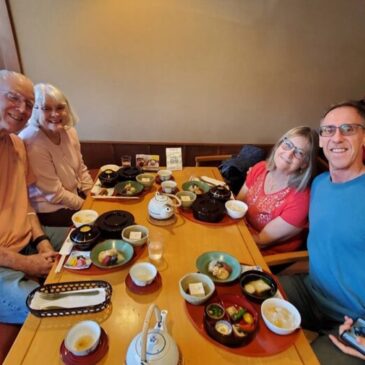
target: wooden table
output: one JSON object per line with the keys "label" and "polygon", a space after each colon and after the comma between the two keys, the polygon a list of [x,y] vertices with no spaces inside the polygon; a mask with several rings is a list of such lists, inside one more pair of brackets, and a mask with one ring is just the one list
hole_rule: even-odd
{"label": "wooden table", "polygon": [[[199,334],[187,316],[185,303],[179,293],[178,282],[185,273],[196,271],[195,261],[198,256],[207,251],[224,251],[233,255],[241,262],[260,265],[267,270],[267,266],[242,220],[232,225],[216,227],[193,222],[178,214],[176,223],[170,226],[160,227],[150,224],[147,215],[147,205],[157,188],[155,184],[154,189],[140,200],[106,201],[95,200],[90,197],[85,201],[84,208],[96,209],[100,214],[108,210],[119,209],[127,210],[133,214],[137,223],[149,227],[151,236],[158,231],[165,239],[164,261],[159,268],[162,279],[162,290],[146,295],[133,294],[126,288],[125,279],[128,273],[128,268],[112,273],[90,277],[71,272],[64,269],[58,274],[54,274],[54,268],[47,279],[48,283],[67,281],[102,279],[109,282],[113,285],[112,305],[110,309],[96,314],[42,319],[29,315],[5,362],[8,365],[61,364],[59,349],[67,331],[76,322],[86,319],[93,319],[99,322],[109,336],[109,351],[100,364],[123,364],[129,344],[136,334],[140,332],[147,309],[151,303],[156,303],[160,308],[168,310],[167,328],[177,343],[182,355],[183,364],[199,365],[208,364],[291,364],[319,364],[302,331],[295,344],[283,352],[273,356],[260,358],[239,356],[214,345]],[[173,173],[179,187],[192,176],[208,176],[221,179],[219,172],[216,168],[209,167],[189,168]],[[146,249],[138,261],[148,261]]]}

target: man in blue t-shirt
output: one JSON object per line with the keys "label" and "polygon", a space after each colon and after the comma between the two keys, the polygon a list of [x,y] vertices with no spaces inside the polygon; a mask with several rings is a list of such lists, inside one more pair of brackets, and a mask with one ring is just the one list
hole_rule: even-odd
{"label": "man in blue t-shirt", "polygon": [[[349,101],[331,107],[325,114],[320,124],[320,144],[329,164],[329,171],[318,176],[312,184],[309,217],[308,251],[309,255],[309,274],[280,278],[290,301],[298,308],[302,316],[302,327],[320,332],[320,336],[312,344],[313,348],[322,364],[362,364],[365,357],[355,350],[342,344],[334,335],[337,331],[338,324],[343,322],[345,314],[352,318],[365,317],[365,268],[365,167],[362,161],[362,149],[365,142],[365,105],[360,102]],[[330,339],[342,351],[353,356],[351,357],[340,352],[330,341],[327,334],[331,334]]]}

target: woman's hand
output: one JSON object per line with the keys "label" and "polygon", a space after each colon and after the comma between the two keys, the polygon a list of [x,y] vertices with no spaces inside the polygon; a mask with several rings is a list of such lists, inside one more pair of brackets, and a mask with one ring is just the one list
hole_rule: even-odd
{"label": "woman's hand", "polygon": [[[331,335],[329,335],[330,340],[334,343],[334,345],[340,349],[340,350],[346,354],[365,360],[365,356],[358,351],[352,347],[346,345],[342,342],[335,336]],[[353,324],[353,320],[345,315],[345,320],[343,324],[339,327],[339,332],[340,336],[344,331],[351,329],[351,328]],[[363,337],[357,337],[357,342],[365,346],[365,338]]]}

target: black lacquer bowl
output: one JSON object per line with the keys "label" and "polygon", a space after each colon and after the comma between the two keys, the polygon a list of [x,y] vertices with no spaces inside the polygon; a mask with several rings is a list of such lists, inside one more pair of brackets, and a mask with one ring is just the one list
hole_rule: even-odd
{"label": "black lacquer bowl", "polygon": [[109,211],[99,216],[95,223],[95,224],[100,230],[103,237],[108,238],[115,238],[120,239],[122,230],[126,227],[134,224],[134,216],[130,213],[126,211],[122,210],[112,210],[114,211]]}
{"label": "black lacquer bowl", "polygon": [[210,194],[212,198],[225,202],[229,200],[231,196],[231,192],[227,187],[220,185],[218,186],[216,186],[210,189],[209,194]]}
{"label": "black lacquer bowl", "polygon": [[119,176],[119,181],[125,181],[130,180],[135,181],[137,175],[141,174],[142,170],[137,167],[124,167],[120,169],[117,172]]}
{"label": "black lacquer bowl", "polygon": [[106,188],[110,188],[115,186],[115,184],[119,181],[119,177],[118,173],[110,169],[107,169],[100,173],[98,177],[102,186]]}
{"label": "black lacquer bowl", "polygon": [[219,200],[214,199],[209,196],[202,196],[194,202],[191,208],[193,212],[194,217],[198,220],[213,223],[217,223],[223,220],[225,213],[225,208],[224,203]]}
{"label": "black lacquer bowl", "polygon": [[74,244],[74,248],[78,250],[85,251],[91,250],[99,241],[101,237],[101,232],[97,227],[93,225],[86,224],[77,228],[71,232],[70,237],[71,240]]}

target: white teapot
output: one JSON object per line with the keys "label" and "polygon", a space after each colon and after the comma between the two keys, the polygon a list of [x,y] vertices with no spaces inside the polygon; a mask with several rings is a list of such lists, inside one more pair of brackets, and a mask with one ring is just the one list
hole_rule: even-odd
{"label": "white teapot", "polygon": [[[150,216],[155,219],[162,220],[168,219],[173,216],[175,211],[175,207],[180,207],[181,203],[180,199],[174,195],[170,194],[161,194],[158,192],[156,192],[155,196],[151,199],[148,205],[148,211]],[[176,199],[177,203],[174,203],[171,198]]]}
{"label": "white teapot", "polygon": [[[177,365],[179,362],[179,352],[176,343],[170,335],[165,330],[167,311],[165,310],[160,311],[157,305],[151,304],[147,312],[144,322],[142,332],[135,336],[128,348],[126,359],[126,365]],[[153,311],[155,312],[156,320],[156,324],[154,328],[148,330],[150,321]]]}

